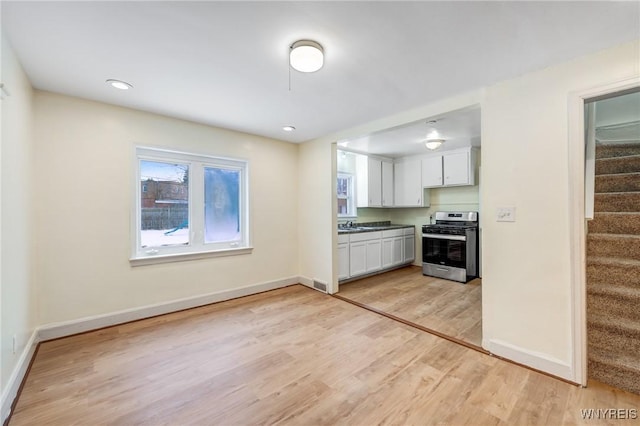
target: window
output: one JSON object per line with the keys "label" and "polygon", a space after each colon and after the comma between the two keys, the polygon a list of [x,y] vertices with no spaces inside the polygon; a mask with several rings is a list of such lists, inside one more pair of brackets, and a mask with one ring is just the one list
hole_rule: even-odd
{"label": "window", "polygon": [[148,148],[137,147],[136,152],[136,186],[135,219],[132,264],[142,264],[218,255],[240,254],[250,252],[248,226],[247,161],[238,160]]}
{"label": "window", "polygon": [[337,208],[338,217],[356,217],[354,182],[354,176],[347,173],[338,173],[337,178]]}

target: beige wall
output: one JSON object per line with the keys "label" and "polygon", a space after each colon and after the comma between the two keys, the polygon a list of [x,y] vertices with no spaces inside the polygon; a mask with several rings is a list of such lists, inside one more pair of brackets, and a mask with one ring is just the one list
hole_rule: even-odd
{"label": "beige wall", "polygon": [[[35,267],[37,283],[42,300],[39,323],[45,324],[113,312],[298,276],[298,149],[296,145],[137,111],[36,90],[35,173],[37,252]],[[248,159],[250,178],[250,219],[251,239],[254,250],[252,254],[134,267],[130,266],[130,219],[134,188],[134,145],[161,147],[190,152]]]}
{"label": "beige wall", "polygon": [[[33,258],[31,216],[32,209],[31,192],[32,160],[32,135],[33,93],[29,82],[6,39],[2,36],[2,81],[10,95],[1,101],[2,114],[1,173],[1,255],[0,259],[1,341],[1,386],[4,400],[8,382],[36,325],[35,319],[36,309],[35,292],[33,288],[32,265]],[[16,352],[13,354],[13,335],[17,340]]]}
{"label": "beige wall", "polygon": [[[486,345],[506,343],[559,364],[571,364],[572,357],[570,253],[572,249],[570,237],[569,218],[568,100],[571,92],[580,91],[639,75],[640,60],[638,42],[624,45],[494,85],[486,89],[486,97],[482,105],[482,184],[481,188],[483,233],[483,337]],[[495,222],[495,210],[501,206],[516,206],[516,223]]]}
{"label": "beige wall", "polygon": [[[478,201],[483,232],[483,345],[513,359],[573,379],[574,375],[573,354],[570,269],[568,135],[568,102],[570,93],[640,75],[640,45],[636,41],[491,86],[479,91],[458,96],[309,142],[301,148],[300,167],[301,178],[315,190],[299,195],[309,210],[301,218],[301,228],[313,223],[318,226],[309,227],[305,236],[313,245],[301,245],[301,274],[313,273],[331,280],[333,290],[337,290],[335,264],[327,263],[334,243],[335,218],[331,220],[330,202],[326,198],[331,192],[331,143],[345,138],[357,136],[476,104],[482,107],[482,152],[481,187]],[[504,205],[517,207],[516,223],[498,223],[494,220],[496,208]],[[322,257],[313,257],[315,250],[322,251]]]}

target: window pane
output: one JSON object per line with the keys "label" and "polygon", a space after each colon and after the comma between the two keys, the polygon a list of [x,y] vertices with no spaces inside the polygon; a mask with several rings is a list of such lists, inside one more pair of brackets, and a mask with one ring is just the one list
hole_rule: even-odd
{"label": "window pane", "polygon": [[140,160],[141,196],[140,204],[141,208],[140,215],[141,219],[140,240],[142,248],[182,245],[187,245],[189,241],[189,228],[188,224],[189,212],[188,202],[189,190],[189,166],[185,164],[179,164]]}
{"label": "window pane", "polygon": [[238,170],[205,167],[204,171],[205,181],[205,243],[221,242],[226,241],[236,241],[241,238],[240,221],[240,171]]}

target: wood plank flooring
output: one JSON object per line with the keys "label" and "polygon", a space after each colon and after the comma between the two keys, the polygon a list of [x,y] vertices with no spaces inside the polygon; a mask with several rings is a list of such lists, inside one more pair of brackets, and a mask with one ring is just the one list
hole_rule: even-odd
{"label": "wood plank flooring", "polygon": [[41,344],[12,417],[10,425],[244,425],[267,424],[307,425],[446,424],[498,425],[621,424],[618,419],[607,422],[582,421],[581,409],[597,408],[640,409],[640,397],[596,383],[583,389],[450,342],[305,287],[297,285],[252,296],[48,342]]}
{"label": "wood plank flooring", "polygon": [[363,304],[476,346],[482,347],[481,280],[476,279],[464,284],[422,275],[422,269],[417,266],[411,266],[340,285],[338,296]]}

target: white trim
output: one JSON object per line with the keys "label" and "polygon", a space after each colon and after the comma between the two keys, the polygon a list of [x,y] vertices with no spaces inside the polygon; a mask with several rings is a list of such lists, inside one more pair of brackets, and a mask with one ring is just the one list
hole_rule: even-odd
{"label": "white trim", "polygon": [[287,278],[226,290],[140,307],[99,315],[44,325],[39,328],[39,335],[40,341],[44,341],[102,328],[115,325],[201,306],[255,294],[266,291],[284,287],[299,283],[299,276]]}
{"label": "white trim", "polygon": [[570,365],[558,359],[549,356],[545,354],[525,349],[500,340],[492,339],[487,342],[483,342],[483,347],[491,353],[527,366],[553,375],[568,380],[573,381],[573,373]]}
{"label": "white trim", "polygon": [[236,255],[251,254],[253,250],[253,247],[245,247],[241,248],[206,251],[199,252],[181,253],[161,255],[133,258],[129,259],[131,266],[139,266],[163,263],[186,261],[193,260],[216,257],[232,256]]}
{"label": "white trim", "polygon": [[570,92],[568,99],[568,154],[569,206],[570,245],[571,261],[570,267],[571,277],[572,355],[573,375],[568,379],[585,386],[587,382],[587,349],[586,326],[586,238],[585,203],[584,195],[585,187],[584,118],[584,100],[629,89],[640,86],[640,75],[630,78],[582,91]]}
{"label": "white trim", "polygon": [[12,372],[2,394],[1,401],[1,418],[0,423],[3,424],[10,414],[11,410],[11,406],[16,397],[21,384],[36,350],[39,341],[38,329],[35,329],[32,333],[30,338],[26,344],[19,358],[17,363]]}
{"label": "white trim", "polygon": [[310,288],[314,289],[313,284],[313,280],[310,278],[302,276],[299,276],[298,279],[299,279],[299,283],[304,285]]}

